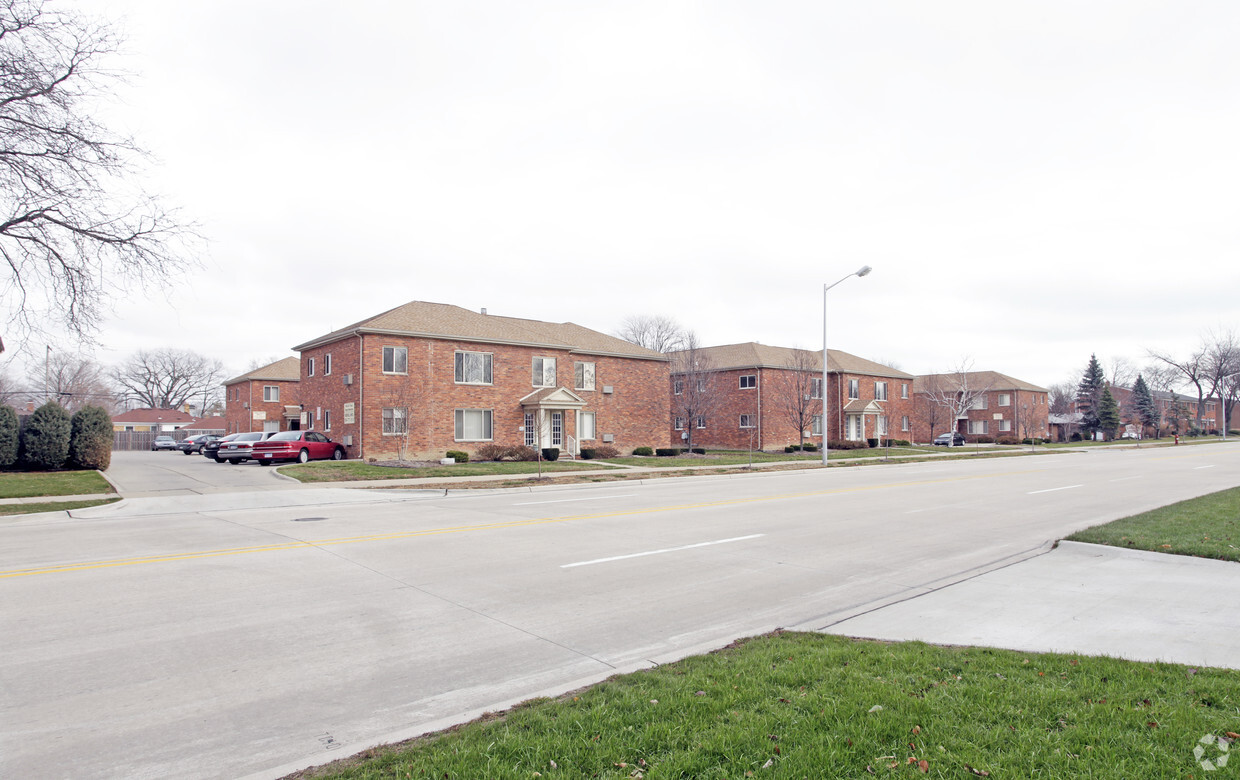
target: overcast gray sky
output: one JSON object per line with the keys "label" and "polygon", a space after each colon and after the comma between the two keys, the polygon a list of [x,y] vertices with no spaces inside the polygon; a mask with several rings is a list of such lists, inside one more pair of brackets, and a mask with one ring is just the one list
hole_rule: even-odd
{"label": "overcast gray sky", "polygon": [[1078,377],[1091,352],[1142,360],[1146,347],[1187,352],[1208,328],[1233,327],[1240,312],[1237,221],[1240,123],[1240,4],[1232,2],[576,2],[323,2],[76,0],[88,13],[123,19],[128,53],[118,64],[134,75],[111,111],[160,160],[151,183],[201,223],[210,251],[169,296],[123,302],[106,326],[97,359],[110,364],[138,349],[174,345],[217,357],[239,374],[253,359],[285,357],[293,345],[413,299],[442,302],[504,315],[575,323],[612,333],[629,314],[671,314],[709,345],[747,341],[821,349],[822,287],[869,263],[874,272],[830,291],[829,345],[918,374],[946,370],[963,359],[1043,385]]}

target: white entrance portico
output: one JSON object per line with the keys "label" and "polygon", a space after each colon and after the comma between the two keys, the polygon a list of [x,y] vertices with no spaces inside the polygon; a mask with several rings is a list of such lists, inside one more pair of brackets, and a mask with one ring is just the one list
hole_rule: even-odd
{"label": "white entrance portico", "polygon": [[519,400],[524,412],[524,442],[527,446],[539,448],[553,447],[567,450],[570,455],[576,456],[576,440],[566,434],[567,412],[575,414],[587,405],[584,399],[564,387],[540,389]]}
{"label": "white entrance portico", "polygon": [[[878,418],[884,414],[883,408],[874,400],[866,401],[860,399],[851,401],[844,407],[845,423],[845,439],[851,441],[860,441],[870,438],[876,438],[878,434]],[[874,416],[874,421],[867,426],[866,416]],[[867,429],[874,435],[867,436]]]}

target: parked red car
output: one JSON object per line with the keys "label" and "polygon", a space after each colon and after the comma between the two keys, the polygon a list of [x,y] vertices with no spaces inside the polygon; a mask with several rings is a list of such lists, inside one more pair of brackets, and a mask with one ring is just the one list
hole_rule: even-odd
{"label": "parked red car", "polygon": [[266,441],[255,442],[252,446],[251,458],[264,465],[280,461],[296,461],[304,463],[310,460],[321,459],[341,460],[346,456],[343,445],[336,443],[317,431],[285,431],[271,435]]}

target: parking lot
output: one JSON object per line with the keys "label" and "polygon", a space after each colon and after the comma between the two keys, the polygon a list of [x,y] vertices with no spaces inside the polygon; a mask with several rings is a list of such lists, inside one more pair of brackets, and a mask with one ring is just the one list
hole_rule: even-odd
{"label": "parking lot", "polygon": [[198,454],[186,455],[179,451],[114,451],[106,476],[120,492],[128,496],[194,494],[266,489],[283,489],[299,487],[299,483],[279,476],[274,468],[265,468],[250,460],[240,464],[219,463]]}

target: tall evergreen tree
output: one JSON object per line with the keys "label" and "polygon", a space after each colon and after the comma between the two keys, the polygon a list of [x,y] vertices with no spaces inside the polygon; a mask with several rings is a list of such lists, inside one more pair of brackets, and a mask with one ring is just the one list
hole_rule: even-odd
{"label": "tall evergreen tree", "polygon": [[23,462],[36,469],[57,469],[63,467],[68,459],[71,428],[71,419],[67,411],[54,401],[49,401],[33,412],[21,434],[21,449]]}
{"label": "tall evergreen tree", "polygon": [[0,405],[0,468],[6,468],[13,465],[17,461],[19,450],[19,419],[13,407],[6,405]]}
{"label": "tall evergreen tree", "polygon": [[1118,409],[1118,405],[1110,391],[1109,386],[1104,386],[1102,392],[1098,407],[1098,427],[1108,440],[1114,438],[1120,423],[1120,417]]}
{"label": "tall evergreen tree", "polygon": [[1092,438],[1094,431],[1100,427],[1099,418],[1099,409],[1103,391],[1105,387],[1105,374],[1095,355],[1092,354],[1077,391],[1077,411],[1082,414],[1081,426]]}
{"label": "tall evergreen tree", "polygon": [[1142,427],[1142,435],[1144,435],[1144,428],[1153,427],[1157,437],[1160,419],[1160,415],[1156,403],[1148,386],[1144,381],[1143,376],[1139,374],[1134,384],[1132,392],[1133,415]]}

